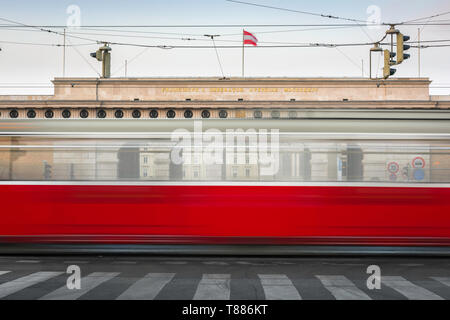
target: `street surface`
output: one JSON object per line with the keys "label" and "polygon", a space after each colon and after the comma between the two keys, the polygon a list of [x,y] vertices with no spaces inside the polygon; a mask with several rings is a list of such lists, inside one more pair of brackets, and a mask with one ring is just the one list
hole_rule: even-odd
{"label": "street surface", "polygon": [[[368,300],[392,299],[396,300],[415,299],[450,300],[450,258],[345,258],[341,257],[325,258],[313,258],[220,257],[204,257],[116,256],[0,256],[0,299],[112,299],[200,300],[215,299],[269,300],[273,299]],[[367,273],[367,268],[372,265],[379,266],[381,273],[381,288],[369,289],[367,283],[372,273]],[[74,272],[67,273],[69,266],[79,267],[81,275],[80,288],[68,289],[68,282],[73,283]]]}

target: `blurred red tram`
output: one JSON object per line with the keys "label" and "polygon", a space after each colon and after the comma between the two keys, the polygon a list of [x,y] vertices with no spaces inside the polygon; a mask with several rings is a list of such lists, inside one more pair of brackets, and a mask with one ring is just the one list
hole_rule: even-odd
{"label": "blurred red tram", "polygon": [[[298,120],[284,125],[278,138],[279,146],[278,170],[271,175],[261,176],[262,165],[249,159],[255,149],[248,145],[244,146],[231,158],[224,157],[223,163],[206,165],[191,152],[189,164],[174,164],[171,157],[176,143],[169,135],[170,126],[163,132],[151,132],[135,128],[136,132],[68,132],[41,132],[35,127],[28,132],[3,133],[0,138],[2,147],[0,193],[1,208],[0,239],[1,244],[173,245],[260,245],[255,247],[279,245],[300,246],[385,246],[450,248],[450,136],[446,124],[422,123],[419,127],[432,133],[415,132],[406,126],[384,122],[384,130],[392,130],[390,134],[377,132],[379,124],[367,120],[363,134],[359,126],[352,131],[345,121],[322,121],[319,131],[314,123]],[[277,127],[280,123],[260,122],[238,122],[239,126]],[[217,122],[208,122],[209,127],[219,126]],[[171,125],[175,129],[188,122]],[[238,126],[228,121],[228,126]],[[68,120],[63,126],[71,126]]]}

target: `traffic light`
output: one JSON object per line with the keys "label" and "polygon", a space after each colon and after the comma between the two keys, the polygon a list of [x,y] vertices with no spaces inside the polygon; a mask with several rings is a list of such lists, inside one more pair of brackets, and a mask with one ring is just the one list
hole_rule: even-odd
{"label": "traffic light", "polygon": [[399,64],[403,62],[405,60],[410,58],[410,55],[403,52],[405,51],[411,48],[409,45],[406,45],[403,43],[411,39],[410,38],[409,36],[406,36],[399,32],[398,34],[397,32],[397,64]]}
{"label": "traffic light", "polygon": [[113,50],[108,45],[108,43],[105,43],[104,46],[100,47],[96,52],[90,54],[90,56],[97,59],[97,60],[102,62],[102,77],[105,78],[110,78],[111,60],[111,55],[110,51]]}
{"label": "traffic light", "polygon": [[100,49],[95,52],[90,54],[91,57],[95,58],[99,61],[103,61],[103,55],[101,50]]}
{"label": "traffic light", "polygon": [[394,58],[396,54],[395,53],[391,53],[388,49],[384,50],[384,62],[383,75],[386,80],[389,76],[390,76],[394,75],[397,70],[390,67],[395,64],[395,63],[396,62],[391,59]]}
{"label": "traffic light", "polygon": [[48,162],[44,160],[43,162],[44,166],[44,179],[46,180],[50,180],[52,175],[52,167]]}

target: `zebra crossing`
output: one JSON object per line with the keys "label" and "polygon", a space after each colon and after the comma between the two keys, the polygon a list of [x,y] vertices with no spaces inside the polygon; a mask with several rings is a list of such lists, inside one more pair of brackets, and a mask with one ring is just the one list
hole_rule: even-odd
{"label": "zebra crossing", "polygon": [[[120,293],[114,298],[120,300],[149,300],[158,299],[158,297],[178,275],[177,273],[147,273],[143,277],[121,278],[119,272],[93,272],[81,278],[81,289],[68,289],[65,282],[67,276],[64,272],[50,271],[43,271],[35,272],[15,278],[10,270],[0,271],[0,299],[5,299],[13,295],[20,300],[20,294],[37,286],[42,286],[51,279],[59,279],[60,287],[56,289],[49,287],[50,292],[44,294],[38,299],[43,300],[75,300],[81,298],[96,288],[100,289],[115,279],[120,280],[123,286]],[[298,282],[303,280],[284,274],[255,274],[254,278],[262,289],[264,300],[300,300],[309,293],[303,288],[299,288]],[[184,300],[232,300],[233,281],[242,282],[241,278],[234,278],[232,274],[215,274],[207,273],[196,279],[192,279],[192,286],[195,286],[194,294],[185,296]],[[315,275],[309,280],[317,281],[317,287],[312,286],[309,290],[317,290],[320,285],[336,300],[370,300],[378,298],[370,290],[343,275]],[[444,297],[401,276],[381,276],[382,287],[389,288],[399,294],[403,299],[418,300],[442,300]],[[450,277],[435,277],[429,276],[426,281],[432,281],[446,290],[450,290]],[[10,277],[9,281],[1,281],[6,275]]]}

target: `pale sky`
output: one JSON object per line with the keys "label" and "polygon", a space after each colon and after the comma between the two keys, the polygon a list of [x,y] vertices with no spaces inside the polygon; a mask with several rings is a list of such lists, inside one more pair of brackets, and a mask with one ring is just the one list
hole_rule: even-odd
{"label": "pale sky", "polygon": [[[81,29],[68,29],[70,44],[85,44],[91,42],[72,37],[77,36],[91,39],[152,45],[212,45],[203,34],[217,34],[216,45],[239,45],[242,38],[242,28],[143,28],[123,29],[117,28],[94,30],[85,27],[95,25],[131,25],[280,24],[352,24],[348,22],[233,3],[222,0],[167,0],[163,1],[123,0],[72,1],[0,0],[0,17],[29,25],[55,25],[64,26],[73,21],[73,13],[66,12],[72,4],[80,9]],[[62,36],[36,30],[0,27],[0,94],[52,94],[51,79],[62,76],[63,52],[62,47],[15,44],[8,42],[20,42],[44,44],[63,44]],[[369,47],[319,48],[250,48],[245,49],[246,77],[362,77],[362,59],[366,78],[368,74]],[[113,77],[124,77],[124,61],[129,60],[127,76],[132,77],[194,77],[213,76],[222,77],[214,49],[172,49],[146,48],[112,45],[112,67]],[[374,13],[366,13],[370,6],[379,7],[381,22],[397,22],[415,19],[450,11],[450,0],[353,0],[321,0],[311,1],[267,0],[247,0],[250,2],[298,10],[346,17],[365,21]],[[301,43],[343,43],[370,42],[380,39],[388,27],[373,28],[353,26],[318,30],[312,27],[245,27],[257,37],[261,46],[278,42]],[[433,80],[431,94],[450,94],[450,47],[421,49],[421,76]],[[88,55],[99,47],[91,44],[83,46],[66,48],[66,77],[97,77],[102,65]],[[218,49],[225,77],[241,76],[242,49]],[[433,19],[449,23],[445,26],[426,26],[421,29],[421,40],[450,39],[450,18],[450,14]],[[411,58],[397,67],[396,77],[418,77],[418,49],[410,49]],[[418,26],[399,26],[400,31],[411,36],[412,41],[417,40]],[[375,55],[373,67],[382,66]],[[199,40],[182,40],[184,37]],[[0,25],[8,24],[0,20]]]}

